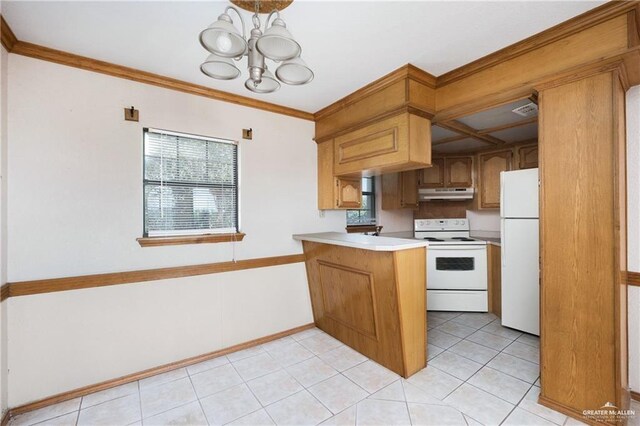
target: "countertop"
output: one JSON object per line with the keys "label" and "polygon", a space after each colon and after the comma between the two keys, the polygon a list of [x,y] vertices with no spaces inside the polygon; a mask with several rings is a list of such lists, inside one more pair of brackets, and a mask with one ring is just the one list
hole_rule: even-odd
{"label": "countertop", "polygon": [[293,239],[301,241],[307,241],[362,249],[374,251],[397,251],[422,247],[427,247],[427,242],[405,238],[399,238],[384,236],[376,236],[357,234],[350,234],[335,232],[327,232],[325,233],[301,234],[293,234]]}

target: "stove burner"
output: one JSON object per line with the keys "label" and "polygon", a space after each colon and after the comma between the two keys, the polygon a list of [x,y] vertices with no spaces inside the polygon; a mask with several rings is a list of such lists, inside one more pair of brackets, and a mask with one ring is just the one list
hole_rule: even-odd
{"label": "stove burner", "polygon": [[422,239],[429,241],[439,242],[443,242],[445,240],[441,239],[440,239],[432,237],[425,237]]}
{"label": "stove burner", "polygon": [[450,239],[454,240],[458,240],[460,241],[471,242],[476,240],[466,237],[453,237]]}

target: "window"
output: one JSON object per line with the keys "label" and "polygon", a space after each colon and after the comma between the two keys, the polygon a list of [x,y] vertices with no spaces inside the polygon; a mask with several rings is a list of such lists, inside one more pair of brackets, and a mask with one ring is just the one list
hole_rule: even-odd
{"label": "window", "polygon": [[361,209],[353,210],[347,210],[347,226],[360,225],[376,225],[375,194],[375,177],[364,177],[362,180],[362,205]]}
{"label": "window", "polygon": [[225,140],[152,129],[144,129],[144,237],[198,235],[207,234],[238,233],[238,148],[236,142]]}

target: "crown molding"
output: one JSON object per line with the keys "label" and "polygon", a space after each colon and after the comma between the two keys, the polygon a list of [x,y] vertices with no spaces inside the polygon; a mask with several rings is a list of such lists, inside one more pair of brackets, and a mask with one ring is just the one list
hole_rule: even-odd
{"label": "crown molding", "polygon": [[239,105],[306,120],[313,121],[314,115],[308,112],[230,93],[204,86],[128,67],[86,57],[18,40],[2,16],[0,14],[1,26],[2,45],[11,53],[82,69],[155,86]]}

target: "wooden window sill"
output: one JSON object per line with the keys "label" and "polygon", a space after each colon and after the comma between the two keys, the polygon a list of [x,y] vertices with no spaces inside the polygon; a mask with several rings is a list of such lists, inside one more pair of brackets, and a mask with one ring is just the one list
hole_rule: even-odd
{"label": "wooden window sill", "polygon": [[[376,232],[376,231],[378,227],[377,225],[349,225],[345,228],[348,234],[349,233],[355,233],[372,232]],[[380,229],[382,229],[382,226],[380,226]]]}
{"label": "wooden window sill", "polygon": [[150,247],[172,245],[199,244],[212,243],[232,242],[237,241],[242,241],[245,235],[244,233],[231,233],[227,234],[217,234],[195,235],[176,236],[158,237],[148,237],[136,238],[141,247]]}

